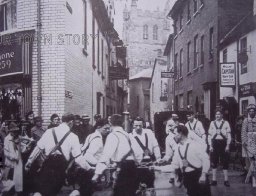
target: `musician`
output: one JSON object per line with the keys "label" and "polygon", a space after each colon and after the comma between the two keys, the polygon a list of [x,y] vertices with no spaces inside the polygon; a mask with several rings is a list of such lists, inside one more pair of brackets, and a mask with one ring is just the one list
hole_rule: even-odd
{"label": "musician", "polygon": [[[37,143],[37,145],[30,156],[28,161],[26,165],[26,170],[29,170],[32,164],[41,152],[42,150],[48,158],[44,163],[38,175],[39,180],[40,184],[38,184],[37,190],[44,196],[56,196],[62,187],[64,183],[65,179],[65,171],[68,163],[72,157],[77,157],[81,152],[78,137],[73,133],[70,130],[73,125],[74,115],[67,113],[62,116],[62,122],[59,126],[52,129],[48,129]],[[62,145],[57,149],[53,153],[52,151],[61,140],[63,141]],[[79,159],[76,159],[77,163],[80,164]]]}
{"label": "musician", "polygon": [[138,187],[136,180],[137,175],[136,172],[136,166],[134,157],[132,153],[131,144],[128,133],[124,131],[122,127],[123,121],[123,117],[117,114],[111,115],[112,132],[108,136],[104,147],[103,154],[96,166],[95,174],[92,179],[95,183],[99,177],[107,168],[110,163],[110,159],[118,165],[118,171],[116,183],[113,191],[115,196],[134,196],[136,191]]}
{"label": "musician", "polygon": [[216,176],[217,168],[219,161],[220,160],[223,166],[224,180],[224,185],[229,188],[230,184],[228,180],[228,176],[229,156],[229,152],[231,140],[231,129],[229,124],[227,121],[223,120],[223,115],[221,110],[216,110],[215,116],[216,120],[211,122],[208,133],[209,133],[210,143],[211,160],[212,164],[212,181],[211,185],[216,187],[217,183]]}
{"label": "musician", "polygon": [[[176,169],[182,169],[183,173],[183,181],[185,188],[186,186],[188,196],[211,196],[210,187],[206,181],[206,174],[208,173],[210,166],[209,156],[207,154],[204,149],[201,148],[199,144],[188,138],[188,129],[182,125],[177,126],[177,134],[175,137],[179,144],[176,151],[175,151],[173,159],[170,168],[173,173]],[[204,186],[200,185],[201,182]]]}
{"label": "musician", "polygon": [[[158,143],[154,134],[150,129],[147,129],[143,128],[143,119],[139,117],[137,117],[134,121],[133,125],[134,129],[132,133],[130,133],[130,138],[132,146],[133,151],[138,162],[139,163],[144,162],[148,162],[157,160],[157,161],[161,159],[160,149]],[[138,181],[141,183],[145,183],[149,189],[154,187],[154,180],[155,178],[154,171],[147,168],[140,168],[137,170],[138,174]]]}
{"label": "musician", "polygon": [[14,181],[15,185],[15,190],[18,194],[19,193],[23,192],[23,166],[21,154],[22,149],[21,148],[20,138],[19,136],[20,132],[19,128],[17,124],[13,122],[9,122],[11,123],[8,125],[9,134],[5,137],[4,144],[5,165],[6,166],[5,173],[5,177],[4,175],[5,180],[9,179]]}
{"label": "musician", "polygon": [[189,135],[188,137],[196,142],[197,142],[202,145],[203,148],[207,149],[207,145],[206,140],[207,139],[205,131],[203,126],[201,122],[197,119],[195,119],[195,115],[193,111],[191,111],[187,116],[188,121],[185,125],[189,131]]}

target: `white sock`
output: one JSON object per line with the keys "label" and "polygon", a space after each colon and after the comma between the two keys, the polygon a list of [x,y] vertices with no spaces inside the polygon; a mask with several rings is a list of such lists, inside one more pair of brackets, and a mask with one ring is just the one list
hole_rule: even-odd
{"label": "white sock", "polygon": [[212,180],[215,181],[216,181],[216,175],[217,169],[212,169]]}
{"label": "white sock", "polygon": [[228,170],[223,170],[224,176],[224,180],[227,181],[228,181]]}

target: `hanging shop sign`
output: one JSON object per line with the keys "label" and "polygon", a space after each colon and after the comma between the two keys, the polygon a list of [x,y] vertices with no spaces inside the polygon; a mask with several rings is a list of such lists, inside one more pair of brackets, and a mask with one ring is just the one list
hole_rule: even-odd
{"label": "hanging shop sign", "polygon": [[24,73],[25,74],[29,74],[30,72],[30,68],[32,56],[31,48],[32,42],[28,41],[25,41],[24,38],[26,38],[32,34],[27,31],[16,33],[5,35],[5,37],[1,37],[1,40],[8,40],[6,41],[1,41],[0,44],[0,77]]}
{"label": "hanging shop sign", "polygon": [[235,87],[236,85],[236,69],[235,65],[237,64],[233,63],[221,63],[220,66],[220,85],[223,87]]}
{"label": "hanging shop sign", "polygon": [[256,95],[256,83],[246,83],[248,84],[240,85],[239,88],[239,96],[241,97],[245,97],[252,96]]}
{"label": "hanging shop sign", "polygon": [[109,67],[109,78],[112,80],[119,80],[128,79],[129,77],[129,68],[126,68],[122,66],[113,66]]}
{"label": "hanging shop sign", "polygon": [[174,78],[174,72],[172,71],[165,71],[161,72],[161,78]]}

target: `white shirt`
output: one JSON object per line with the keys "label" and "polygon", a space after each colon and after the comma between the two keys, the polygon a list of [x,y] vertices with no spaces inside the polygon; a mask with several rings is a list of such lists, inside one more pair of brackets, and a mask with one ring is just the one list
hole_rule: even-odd
{"label": "white shirt", "polygon": [[103,151],[103,153],[99,161],[96,166],[95,174],[102,174],[103,172],[107,167],[111,160],[115,162],[120,162],[127,155],[126,159],[124,160],[134,160],[134,156],[127,154],[131,154],[131,146],[130,142],[129,135],[128,133],[124,131],[122,127],[112,127],[112,131],[107,137],[105,145]]}
{"label": "white shirt", "polygon": [[90,164],[92,165],[96,165],[98,162],[103,153],[103,146],[104,148],[102,136],[100,132],[96,130],[95,132],[89,135],[88,136],[85,141],[85,143],[81,150],[82,150],[83,153],[83,150],[87,148],[86,152],[85,153],[82,157],[83,157],[84,161],[86,161]]}
{"label": "white shirt", "polygon": [[[231,130],[230,126],[228,122],[223,120],[219,121],[215,120],[217,121],[212,121],[210,125],[209,130],[210,145],[212,146],[212,139],[222,140],[224,138],[220,135],[222,134],[227,140],[227,144],[228,146],[231,142]],[[223,123],[224,123],[222,127],[222,129],[220,129],[222,124]],[[215,124],[215,122],[217,126],[217,130]]]}
{"label": "white shirt", "polygon": [[201,122],[201,121],[194,119],[193,122],[188,121],[185,125],[189,131],[193,131],[195,133],[200,137],[204,139],[206,138],[206,136],[204,128]]}
{"label": "white shirt", "polygon": [[[179,144],[177,150],[175,151],[173,159],[171,165],[171,170],[174,171],[175,171],[175,169],[183,168],[183,162],[178,149],[180,149],[180,152],[183,157],[185,156],[185,152],[186,150],[187,144],[189,144],[187,152],[187,155],[186,160],[192,165],[197,168],[202,168],[202,172],[206,173],[209,171],[210,167],[210,162],[209,157],[205,150],[201,148],[200,149],[200,145],[193,141],[189,139],[187,139],[187,141],[182,144]],[[190,172],[195,170],[194,168],[190,167],[186,167],[185,170],[185,172]]]}
{"label": "white shirt", "polygon": [[163,158],[164,160],[169,161],[173,156],[176,149],[178,145],[177,141],[176,143],[174,136],[175,138],[175,134],[172,132],[170,132],[166,138],[165,143],[165,156]]}
{"label": "white shirt", "polygon": [[[139,137],[138,138],[144,146],[147,147],[151,154],[154,154],[156,159],[160,159],[161,158],[160,149],[156,138],[153,132],[149,129],[142,129],[142,133],[141,134],[137,134],[137,133],[134,129],[133,132],[129,134],[132,146],[132,150],[133,150],[135,157],[138,162],[141,162],[143,158],[144,152],[144,151],[139,144],[135,138],[135,137]],[[148,145],[146,146],[146,134],[148,138]]]}
{"label": "white shirt", "polygon": [[[66,160],[70,160],[70,155],[72,155],[74,157],[78,156],[81,153],[79,140],[77,136],[73,133],[70,133],[62,144],[61,147],[63,154],[66,159]],[[43,135],[39,141],[37,142],[37,146],[42,150],[44,150],[46,155],[50,155],[49,154],[54,147],[56,146],[52,132],[52,129],[48,129]],[[54,128],[58,142],[63,138],[66,133],[70,131],[70,129],[66,123],[63,123],[59,125],[60,126]],[[61,152],[57,150],[52,154],[61,154]]]}

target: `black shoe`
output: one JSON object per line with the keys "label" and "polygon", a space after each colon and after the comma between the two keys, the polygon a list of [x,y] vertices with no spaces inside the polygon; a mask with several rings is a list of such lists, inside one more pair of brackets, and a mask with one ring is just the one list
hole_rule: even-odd
{"label": "black shoe", "polygon": [[230,185],[229,181],[224,181],[224,186],[229,187],[230,187]]}
{"label": "black shoe", "polygon": [[217,186],[217,181],[212,181],[211,184],[211,186]]}

